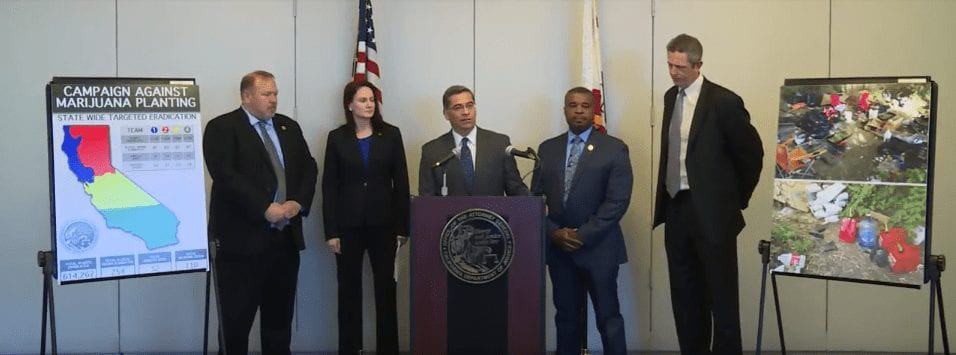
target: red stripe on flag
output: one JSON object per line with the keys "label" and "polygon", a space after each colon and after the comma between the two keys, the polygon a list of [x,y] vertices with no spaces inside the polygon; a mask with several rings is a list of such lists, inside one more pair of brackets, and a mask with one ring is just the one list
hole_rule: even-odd
{"label": "red stripe on flag", "polygon": [[377,77],[379,73],[379,68],[378,64],[374,61],[369,61],[367,62],[366,63],[366,72],[372,73],[376,74]]}
{"label": "red stripe on flag", "polygon": [[592,93],[594,97],[594,117],[595,115],[594,125],[599,131],[603,133],[607,133],[605,125],[604,126],[603,112],[602,93],[600,89],[592,89]]}

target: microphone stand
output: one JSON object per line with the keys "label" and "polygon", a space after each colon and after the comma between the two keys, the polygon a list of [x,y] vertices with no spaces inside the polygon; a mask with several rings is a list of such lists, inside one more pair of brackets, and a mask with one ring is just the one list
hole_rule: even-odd
{"label": "microphone stand", "polygon": [[[524,174],[522,178],[522,180],[526,179],[531,174],[533,179],[533,173],[541,169],[541,161],[538,156],[534,151],[529,148],[531,157],[526,159],[530,159],[534,161],[532,170]],[[535,181],[531,181],[531,184],[534,185]]]}
{"label": "microphone stand", "polygon": [[441,165],[442,181],[442,185],[440,189],[440,193],[443,197],[448,195],[448,191],[446,175],[446,170],[444,166],[445,165]]}
{"label": "microphone stand", "polygon": [[441,168],[441,179],[440,196],[447,196],[448,194],[447,180],[445,164],[453,158],[458,157],[459,153],[458,148],[454,148],[450,154],[433,164],[431,168],[433,174],[434,168]]}
{"label": "microphone stand", "polygon": [[433,164],[431,173],[432,173],[434,177],[434,171],[436,168],[440,168],[441,174],[441,185],[439,190],[440,196],[448,196],[447,178],[446,169],[444,165],[447,160],[444,162]]}

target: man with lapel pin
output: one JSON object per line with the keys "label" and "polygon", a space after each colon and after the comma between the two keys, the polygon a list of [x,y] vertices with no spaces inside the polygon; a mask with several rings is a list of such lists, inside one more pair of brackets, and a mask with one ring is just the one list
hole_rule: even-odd
{"label": "man with lapel pin", "polygon": [[209,236],[217,242],[218,254],[215,260],[221,305],[222,329],[225,340],[224,346],[228,354],[247,354],[250,329],[258,309],[260,314],[262,352],[266,354],[289,354],[300,250],[304,249],[301,219],[309,213],[317,180],[317,167],[298,124],[287,116],[276,114],[278,92],[273,74],[263,71],[255,71],[244,76],[240,84],[242,107],[211,120],[206,127],[203,139],[205,162],[213,182],[210,206]]}
{"label": "man with lapel pin", "polygon": [[666,92],[662,130],[662,143],[656,201],[654,227],[666,222],[665,245],[668,261],[672,306],[681,354],[738,354],[742,352],[739,309],[736,237],[745,225],[741,212],[748,204],[759,178],[763,154],[762,144],[741,98],[731,91],[707,80],[701,74],[702,46],[696,38],[682,33],[666,44],[669,73],[675,85]]}
{"label": "man with lapel pin", "polygon": [[[510,138],[506,135],[476,127],[477,109],[473,92],[466,87],[457,85],[447,88],[442,98],[444,116],[449,122],[451,127],[450,131],[422,145],[419,175],[419,196],[440,196],[443,180],[449,196],[527,196],[529,192],[518,171],[514,157],[507,153],[506,149],[510,145]],[[440,167],[435,167],[436,163],[445,163]]]}
{"label": "man with lapel pin", "polygon": [[585,303],[585,294],[590,294],[596,317],[596,324],[601,336],[604,354],[626,354],[624,323],[619,308],[617,281],[619,265],[628,261],[621,228],[619,224],[629,205],[633,180],[627,145],[618,139],[602,133],[593,128],[593,94],[587,88],[575,87],[565,94],[564,111],[569,130],[542,143],[539,148],[540,169],[535,172],[531,182],[534,195],[544,195],[547,206],[547,263],[553,287],[553,299],[556,310],[555,322],[557,330],[557,353],[569,355],[580,353],[582,324],[579,311]]}

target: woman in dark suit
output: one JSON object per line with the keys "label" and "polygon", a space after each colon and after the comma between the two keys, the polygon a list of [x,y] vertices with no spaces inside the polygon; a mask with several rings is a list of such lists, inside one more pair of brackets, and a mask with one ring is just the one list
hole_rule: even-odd
{"label": "woman in dark suit", "polygon": [[357,354],[362,348],[362,266],[364,254],[368,253],[373,272],[376,307],[376,353],[381,354],[398,354],[396,295],[396,281],[393,277],[397,245],[404,242],[408,232],[410,196],[405,153],[401,134],[398,128],[384,122],[377,106],[376,88],[369,82],[351,82],[344,87],[343,104],[346,123],[328,134],[322,185],[325,235],[329,249],[335,253],[337,267],[338,297],[339,354]]}

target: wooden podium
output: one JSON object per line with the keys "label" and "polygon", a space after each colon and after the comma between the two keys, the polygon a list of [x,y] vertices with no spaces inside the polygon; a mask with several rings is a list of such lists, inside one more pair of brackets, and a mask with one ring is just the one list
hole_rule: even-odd
{"label": "wooden podium", "polygon": [[410,260],[411,288],[411,349],[413,354],[545,354],[545,275],[544,200],[539,197],[440,197],[425,196],[415,198],[412,203],[411,256]]}

